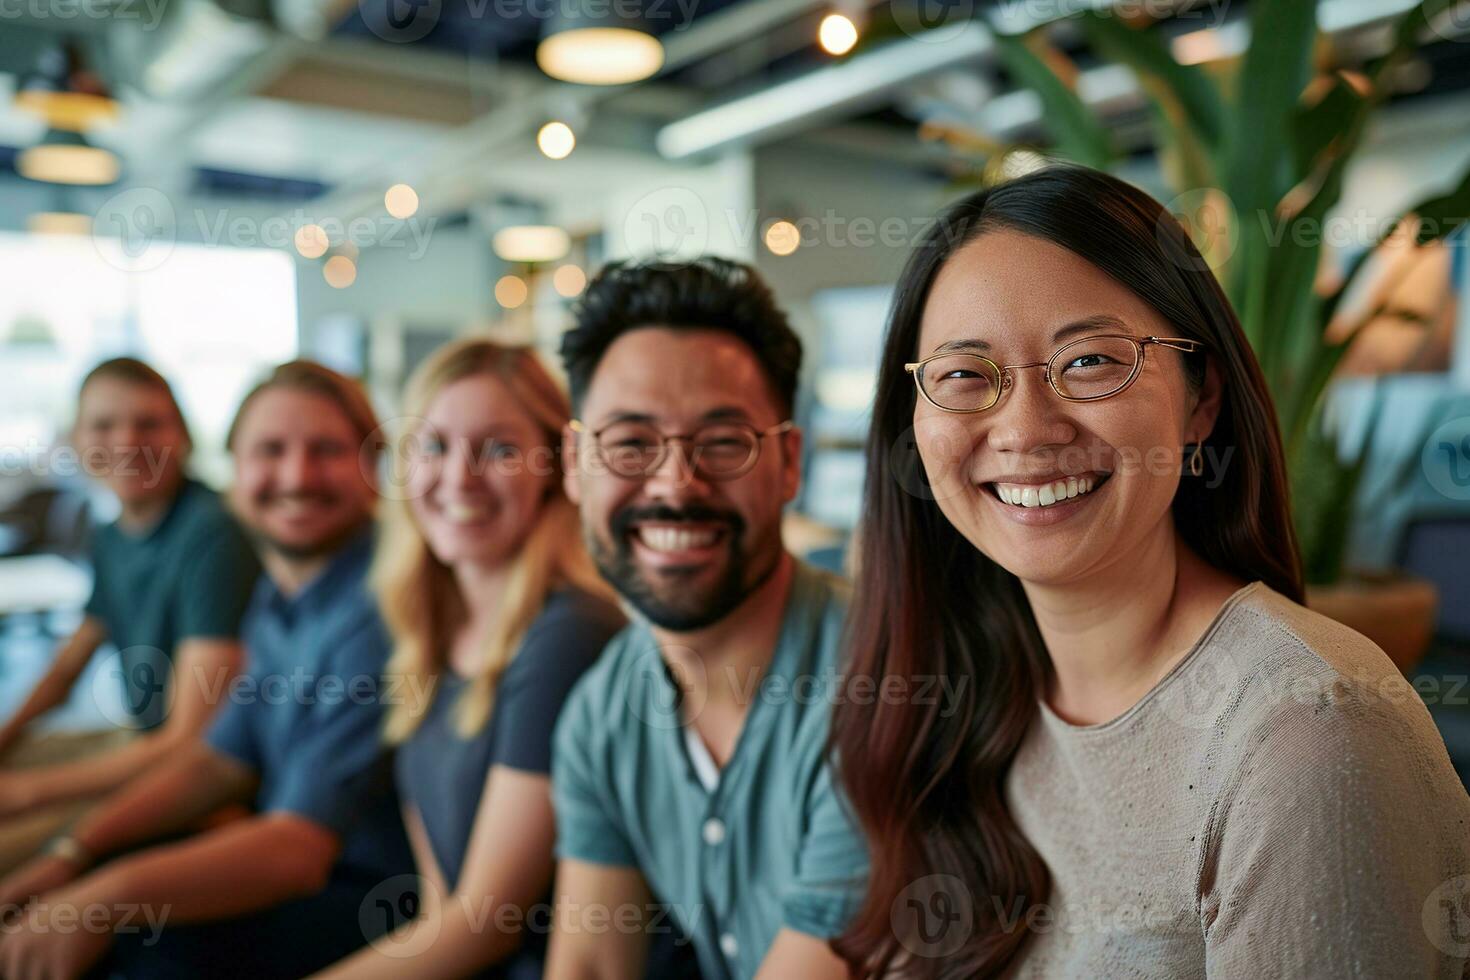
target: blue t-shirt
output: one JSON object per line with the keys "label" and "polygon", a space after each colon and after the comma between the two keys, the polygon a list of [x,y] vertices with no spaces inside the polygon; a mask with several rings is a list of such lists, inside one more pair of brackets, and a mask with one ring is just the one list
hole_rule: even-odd
{"label": "blue t-shirt", "polygon": [[439,675],[433,700],[418,727],[398,750],[395,765],[397,784],[404,799],[418,810],[437,861],[451,890],[457,883],[489,768],[499,765],[539,774],[550,774],[552,734],[561,706],[572,687],[626,621],[616,606],[583,592],[567,589],[552,593],[529,629],[497,685],[490,716],[478,732],[466,738],[455,731],[455,706],[470,681],[448,670]]}
{"label": "blue t-shirt", "polygon": [[386,700],[396,694],[382,678],[391,643],[365,579],[372,551],[372,534],[363,532],[342,549],[320,575],[294,596],[286,597],[266,575],[261,577],[244,623],[244,640],[249,660],[247,671],[228,689],[227,699],[205,737],[211,747],[253,769],[261,779],[255,802],[257,811],[296,813],[338,834],[343,844],[338,867],[385,878],[413,872],[413,863],[391,777],[391,757],[380,738]]}
{"label": "blue t-shirt", "polygon": [[[439,676],[431,705],[410,738],[397,749],[395,767],[399,792],[419,813],[436,860],[451,891],[459,879],[489,769],[496,764],[541,775],[550,773],[552,732],[566,694],[626,621],[616,606],[583,592],[566,589],[551,594],[498,682],[489,719],[474,736],[461,736],[455,728],[455,705],[471,682],[447,670]],[[540,975],[546,944],[545,930],[528,929],[516,955],[481,977]]]}
{"label": "blue t-shirt", "polygon": [[259,572],[258,560],[245,536],[216,494],[197,481],[185,480],[166,512],[152,527],[141,533],[129,532],[114,522],[97,530],[90,546],[95,585],[85,610],[104,625],[109,640],[119,649],[126,707],[138,728],[154,728],[164,720],[175,649],[180,642],[192,638],[233,639],[240,635],[241,622]]}

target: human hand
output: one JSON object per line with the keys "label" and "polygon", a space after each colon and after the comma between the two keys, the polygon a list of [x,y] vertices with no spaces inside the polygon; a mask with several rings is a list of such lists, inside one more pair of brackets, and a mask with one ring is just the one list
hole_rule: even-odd
{"label": "human hand", "polygon": [[63,892],[29,907],[0,940],[0,975],[9,980],[78,980],[108,951],[114,940],[111,923],[106,917],[89,914],[93,908]]}
{"label": "human hand", "polygon": [[18,815],[34,807],[38,801],[34,773],[24,769],[0,772],[0,818]]}
{"label": "human hand", "polygon": [[[0,880],[0,921],[7,921],[16,916],[35,898],[62,887],[76,878],[82,871],[81,867],[68,859],[54,855],[45,854],[35,858]],[[9,976],[1,971],[0,976]]]}

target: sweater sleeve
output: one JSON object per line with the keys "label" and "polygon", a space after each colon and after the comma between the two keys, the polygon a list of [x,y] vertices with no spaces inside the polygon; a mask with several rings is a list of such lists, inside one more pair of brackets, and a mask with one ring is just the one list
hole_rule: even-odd
{"label": "sweater sleeve", "polygon": [[1443,778],[1449,765],[1442,742],[1418,698],[1331,678],[1308,696],[1276,697],[1251,728],[1240,766],[1210,816],[1200,884],[1200,911],[1209,977],[1386,976],[1461,979],[1470,953],[1470,802],[1459,782]]}

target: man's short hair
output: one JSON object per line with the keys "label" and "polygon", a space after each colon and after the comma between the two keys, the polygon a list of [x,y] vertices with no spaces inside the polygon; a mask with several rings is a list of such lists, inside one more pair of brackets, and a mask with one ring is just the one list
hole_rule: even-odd
{"label": "man's short hair", "polygon": [[228,430],[225,446],[232,452],[235,448],[235,441],[242,421],[254,401],[266,392],[275,389],[287,389],[317,395],[335,404],[349,420],[363,449],[375,455],[385,447],[386,440],[368,396],[359,382],[314,361],[298,359],[276,367],[244,397]]}
{"label": "man's short hair", "polygon": [[644,327],[721,330],[737,337],[754,353],[784,414],[789,417],[794,405],[803,347],[767,285],[750,265],[708,255],[687,263],[619,261],[607,264],[592,281],[574,308],[575,326],[564,335],[560,348],[574,406],[580,406],[597,366],[608,348],[623,334]]}

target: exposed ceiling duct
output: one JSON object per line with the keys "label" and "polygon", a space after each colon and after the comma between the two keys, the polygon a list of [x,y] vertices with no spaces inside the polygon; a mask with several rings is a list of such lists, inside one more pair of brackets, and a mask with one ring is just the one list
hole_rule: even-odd
{"label": "exposed ceiling duct", "polygon": [[948,32],[946,39],[911,38],[886,45],[668,124],[657,133],[657,148],[666,158],[677,159],[756,141],[768,141],[809,126],[814,121],[868,109],[883,102],[892,91],[930,75],[985,58],[995,46],[992,32],[980,22],[972,21]]}
{"label": "exposed ceiling duct", "polygon": [[302,44],[320,40],[353,6],[343,0],[133,0],[120,4],[110,39],[114,64],[120,78],[151,98],[174,103],[199,102],[253,88],[266,75],[289,61]]}
{"label": "exposed ceiling duct", "polygon": [[152,97],[172,101],[187,101],[203,98],[268,50],[272,44],[274,33],[267,20],[259,16],[247,16],[227,11],[211,0],[184,0],[176,5],[176,12],[160,25],[154,39],[140,50],[142,57],[135,79],[141,89]]}
{"label": "exposed ceiling duct", "polygon": [[[977,20],[906,39],[694,113],[663,126],[656,139],[659,152],[676,160],[739,145],[760,145],[798,130],[835,120],[888,100],[894,91],[927,76],[991,56],[995,41],[989,28]],[[1399,16],[1415,5],[1415,0],[1319,0],[1317,21],[1328,34],[1344,33]],[[1245,21],[1235,20],[1176,38],[1176,56],[1189,63],[1240,53],[1249,41]],[[980,110],[977,122],[985,132],[1001,135],[1014,133],[1041,121],[1041,103],[1030,90],[1001,94]],[[1082,74],[1079,95],[1088,103],[1108,110],[1136,103],[1143,95],[1131,73],[1119,66],[1104,66]],[[1022,10],[1005,20],[1005,33],[1020,33],[1043,24]],[[1068,9],[1108,8],[1112,3],[1079,0]]]}
{"label": "exposed ceiling duct", "polygon": [[[462,210],[496,188],[495,169],[484,166],[508,145],[527,139],[552,114],[580,113],[591,118],[599,106],[630,90],[627,86],[591,87],[555,82],[537,72],[535,77],[504,64],[497,67],[501,90],[496,107],[434,142],[413,158],[396,160],[382,173],[365,174],[351,185],[339,188],[318,203],[321,209],[348,219],[380,208],[383,183],[395,174],[436,189],[433,205],[426,202],[424,214]],[[732,45],[782,26],[820,7],[825,0],[742,0],[664,35],[664,75],[728,49]],[[637,87],[638,91],[659,98],[658,77]],[[669,98],[681,94],[667,91]]]}

